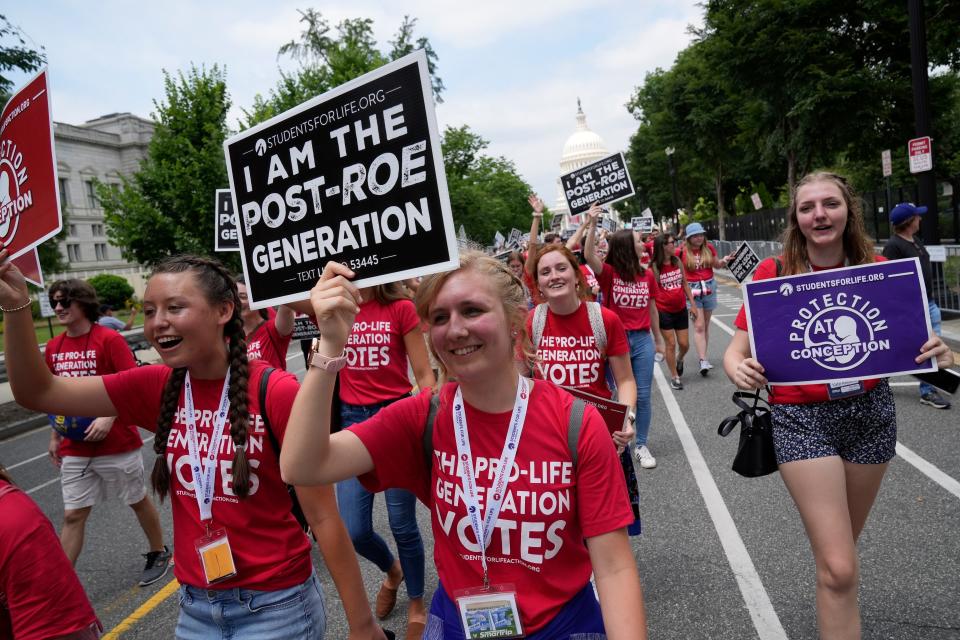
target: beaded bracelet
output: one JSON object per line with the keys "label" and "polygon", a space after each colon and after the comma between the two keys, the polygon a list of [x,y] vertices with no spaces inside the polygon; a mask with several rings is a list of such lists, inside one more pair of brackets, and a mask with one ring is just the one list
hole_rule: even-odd
{"label": "beaded bracelet", "polygon": [[26,302],[20,306],[11,309],[7,309],[0,306],[0,312],[6,313],[10,313],[19,311],[28,308],[32,303],[32,299],[28,297]]}

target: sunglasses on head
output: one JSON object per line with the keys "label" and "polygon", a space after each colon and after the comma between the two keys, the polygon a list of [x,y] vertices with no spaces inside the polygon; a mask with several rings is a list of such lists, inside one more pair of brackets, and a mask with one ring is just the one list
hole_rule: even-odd
{"label": "sunglasses on head", "polygon": [[64,309],[68,308],[71,304],[73,300],[70,298],[65,296],[60,298],[56,298],[50,297],[49,301],[51,308],[56,308],[57,304],[61,304]]}

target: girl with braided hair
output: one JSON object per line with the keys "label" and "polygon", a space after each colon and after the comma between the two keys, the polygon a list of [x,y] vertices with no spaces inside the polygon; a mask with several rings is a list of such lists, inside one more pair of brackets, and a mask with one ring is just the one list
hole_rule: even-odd
{"label": "girl with braided hair", "polygon": [[[291,513],[291,500],[280,475],[279,456],[266,429],[282,444],[291,405],[299,387],[294,375],[275,370],[265,392],[266,407],[260,407],[259,385],[267,363],[247,360],[240,300],[232,275],[217,261],[195,256],[179,256],[162,261],[151,276],[144,295],[145,334],[164,362],[105,376],[53,377],[39,356],[28,306],[29,297],[22,274],[0,254],[0,310],[4,310],[7,371],[15,398],[23,406],[45,412],[72,415],[115,416],[156,430],[152,485],[161,498],[171,497],[174,529],[175,576],[181,584],[177,638],[322,638],[326,624],[321,588],[312,567],[309,541]],[[317,487],[297,492],[343,602],[353,638],[385,638],[374,623],[349,537],[338,515],[332,487]]]}

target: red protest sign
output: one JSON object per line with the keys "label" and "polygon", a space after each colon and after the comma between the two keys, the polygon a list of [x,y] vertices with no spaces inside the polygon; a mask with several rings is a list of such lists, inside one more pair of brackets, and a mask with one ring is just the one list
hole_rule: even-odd
{"label": "red protest sign", "polygon": [[46,68],[35,76],[7,102],[0,116],[0,247],[5,248],[11,257],[17,257],[59,232],[62,227],[57,184],[50,102]]}
{"label": "red protest sign", "polygon": [[21,272],[25,279],[36,286],[41,288],[45,287],[38,253],[35,247],[31,250],[22,254],[11,261]]}

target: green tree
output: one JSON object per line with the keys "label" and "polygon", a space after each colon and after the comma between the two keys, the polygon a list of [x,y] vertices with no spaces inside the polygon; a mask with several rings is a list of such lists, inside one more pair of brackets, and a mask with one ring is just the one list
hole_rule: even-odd
{"label": "green tree", "polygon": [[463,225],[468,236],[472,239],[483,244],[491,244],[497,230],[505,233],[512,228],[528,230],[530,226],[530,213],[527,197],[532,191],[531,187],[519,176],[513,163],[502,156],[494,158],[483,154],[488,145],[487,141],[464,125],[460,127],[447,127],[443,134],[442,148],[454,222],[457,227]]}
{"label": "green tree", "polygon": [[117,275],[104,273],[92,277],[87,280],[90,285],[95,289],[98,298],[102,304],[108,304],[117,309],[125,308],[126,303],[134,296],[134,289],[125,278]]}
{"label": "green tree", "polygon": [[266,120],[346,82],[378,68],[419,48],[426,52],[434,97],[437,102],[442,102],[443,82],[436,73],[437,57],[427,37],[414,38],[416,19],[405,16],[387,51],[380,51],[373,35],[373,20],[360,18],[346,19],[337,25],[336,32],[332,33],[329,24],[319,11],[308,9],[300,12],[300,21],[304,26],[299,39],[287,43],[280,48],[278,56],[289,56],[299,63],[299,68],[291,74],[281,72],[281,79],[266,97],[258,93],[250,110],[245,110],[245,128]]}
{"label": "green tree", "polygon": [[11,23],[5,15],[0,15],[0,105],[4,105],[9,98],[14,88],[13,80],[9,77],[8,71],[17,70],[27,73],[39,70],[46,61],[46,56],[42,47],[37,50],[28,46],[21,28]]}
{"label": "green tree", "polygon": [[[156,127],[146,158],[130,179],[123,178],[121,187],[99,184],[98,195],[104,209],[108,235],[112,243],[119,247],[125,259],[149,265],[175,253],[186,252],[213,254],[214,235],[213,197],[215,188],[228,183],[222,144],[227,134],[226,117],[231,104],[226,87],[225,71],[215,65],[209,69],[192,66],[188,73],[179,72],[174,76],[164,71],[165,99],[154,103]],[[220,253],[219,258],[235,269],[239,266],[239,256],[234,253]]]}

